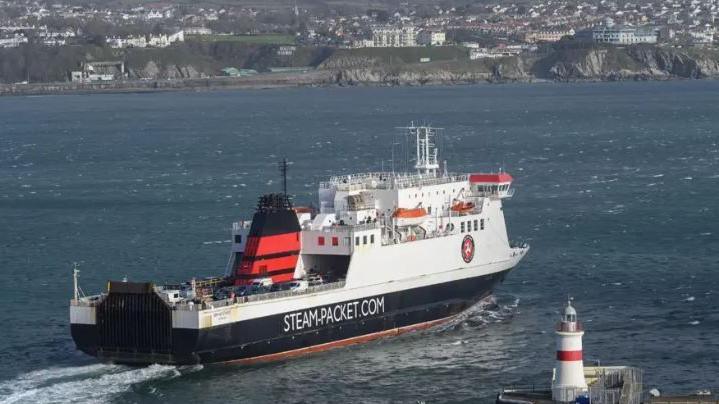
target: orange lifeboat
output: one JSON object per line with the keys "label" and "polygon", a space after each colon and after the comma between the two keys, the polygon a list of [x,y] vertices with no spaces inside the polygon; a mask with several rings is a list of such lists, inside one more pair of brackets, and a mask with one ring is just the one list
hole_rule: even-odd
{"label": "orange lifeboat", "polygon": [[392,217],[396,219],[397,226],[402,226],[417,225],[422,223],[427,215],[427,211],[423,208],[397,208],[393,214]]}
{"label": "orange lifeboat", "polygon": [[472,212],[471,211],[475,208],[475,204],[471,202],[467,202],[461,201],[452,206],[451,210],[456,213],[460,213],[460,214]]}

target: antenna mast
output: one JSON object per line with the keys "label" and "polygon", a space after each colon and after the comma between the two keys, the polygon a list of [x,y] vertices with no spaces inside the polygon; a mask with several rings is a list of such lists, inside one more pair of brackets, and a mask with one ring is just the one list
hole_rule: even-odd
{"label": "antenna mast", "polygon": [[78,269],[78,265],[76,261],[73,265],[73,297],[75,302],[79,301],[79,294],[78,279],[80,270]]}
{"label": "antenna mast", "polygon": [[283,193],[286,197],[287,195],[287,177],[288,163],[285,157],[283,159],[279,164],[279,168],[282,176],[283,182]]}
{"label": "antenna mast", "polygon": [[415,136],[416,142],[416,153],[415,168],[419,174],[424,174],[432,176],[436,176],[440,167],[438,160],[438,149],[436,143],[439,128],[434,128],[428,125],[415,126],[413,121],[409,127],[401,128],[407,130],[407,134]]}

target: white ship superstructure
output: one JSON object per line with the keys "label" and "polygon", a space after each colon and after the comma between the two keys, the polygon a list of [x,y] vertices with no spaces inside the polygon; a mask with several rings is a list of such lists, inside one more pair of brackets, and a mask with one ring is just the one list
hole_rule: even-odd
{"label": "white ship superstructure", "polygon": [[[319,210],[292,207],[286,194],[263,196],[252,220],[234,223],[232,253],[225,278],[160,287],[148,284],[112,282],[107,293],[92,297],[74,299],[70,309],[74,336],[79,348],[102,359],[124,362],[146,362],[189,363],[234,360],[248,361],[277,358],[365,340],[434,324],[456,315],[490,293],[494,285],[517,265],[529,248],[525,245],[510,245],[501,204],[513,194],[512,178],[507,172],[452,174],[440,169],[434,129],[424,126],[406,128],[416,141],[415,173],[378,172],[336,176],[319,185]],[[132,301],[152,316],[165,318],[164,335],[154,325],[128,323],[117,303]],[[124,335],[129,327],[135,328],[130,338]],[[143,334],[143,325],[151,330]]]}

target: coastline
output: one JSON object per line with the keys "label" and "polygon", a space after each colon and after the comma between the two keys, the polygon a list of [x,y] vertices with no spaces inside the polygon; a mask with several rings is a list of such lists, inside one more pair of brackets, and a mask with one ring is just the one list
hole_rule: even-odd
{"label": "coastline", "polygon": [[[407,86],[494,84],[499,83],[549,83],[640,81],[658,81],[719,78],[719,50],[712,48],[681,49],[662,46],[633,45],[626,48],[576,42],[561,42],[536,53],[498,58],[471,60],[456,47],[428,48],[381,48],[339,49],[327,54],[317,55],[318,49],[305,49],[297,52],[307,57],[284,63],[302,71],[280,71],[240,77],[215,76],[220,65],[230,63],[217,61],[217,65],[205,65],[200,54],[184,60],[170,60],[158,53],[145,53],[146,60],[128,62],[126,78],[121,80],[85,83],[67,81],[61,74],[41,75],[42,79],[28,84],[0,84],[0,96],[15,95],[87,94],[100,93],[232,90],[300,87]],[[256,71],[264,71],[258,61],[238,60],[236,64],[247,68],[256,67]],[[417,57],[424,54],[434,56],[427,61],[417,62]],[[398,52],[412,62],[405,62],[392,57]],[[257,50],[274,55],[275,48],[268,47]],[[3,79],[8,82],[23,80],[16,74],[13,80]],[[306,58],[313,55],[318,57],[312,61]]]}
{"label": "coastline", "polygon": [[345,81],[338,79],[337,72],[318,70],[307,73],[291,74],[267,74],[249,77],[222,77],[161,80],[130,80],[96,83],[78,83],[66,82],[18,84],[0,84],[0,97],[54,95],[79,95],[125,93],[145,93],[191,91],[254,90],[285,88],[326,87],[407,87],[489,85],[516,83],[536,84],[591,83],[626,81],[674,81],[715,80],[715,77],[692,78],[664,76],[654,77],[607,78],[595,78],[556,80],[528,76],[520,78],[501,78],[488,76],[484,79],[408,81],[396,80],[378,81],[374,80],[362,81],[353,80]]}
{"label": "coastline", "polygon": [[111,93],[145,93],[193,90],[200,91],[283,88],[292,87],[306,87],[328,85],[325,81],[326,74],[318,74],[318,71],[299,74],[275,74],[236,78],[228,77],[198,78],[162,80],[129,80],[94,83],[80,83],[64,82],[17,84],[0,84],[0,96],[64,95]]}

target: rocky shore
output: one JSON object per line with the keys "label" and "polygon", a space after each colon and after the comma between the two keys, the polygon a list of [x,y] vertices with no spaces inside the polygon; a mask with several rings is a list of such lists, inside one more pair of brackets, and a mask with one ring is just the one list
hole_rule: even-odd
{"label": "rocky shore", "polygon": [[388,66],[366,58],[331,58],[321,64],[319,68],[333,71],[333,76],[338,84],[354,85],[359,84],[411,85],[445,84],[487,82],[578,81],[657,80],[719,78],[719,51],[711,49],[682,49],[653,46],[631,46],[622,48],[608,47],[571,47],[555,49],[539,54],[480,61],[454,61],[398,66]]}
{"label": "rocky shore", "polygon": [[299,73],[268,73],[236,78],[224,77],[203,78],[208,75],[208,61],[195,62],[187,56],[183,63],[148,59],[130,69],[132,73],[128,80],[99,83],[80,83],[62,82],[19,84],[0,84],[0,95],[20,95],[107,92],[235,89],[244,89],[302,86],[354,86],[358,85],[407,86],[550,81],[563,82],[584,81],[654,80],[719,78],[719,50],[711,48],[675,48],[645,45],[618,47],[581,44],[569,42],[541,48],[537,53],[497,59],[470,60],[462,57],[425,63],[409,63],[402,60],[357,53],[352,50],[340,50],[311,56],[315,58],[310,71]]}

